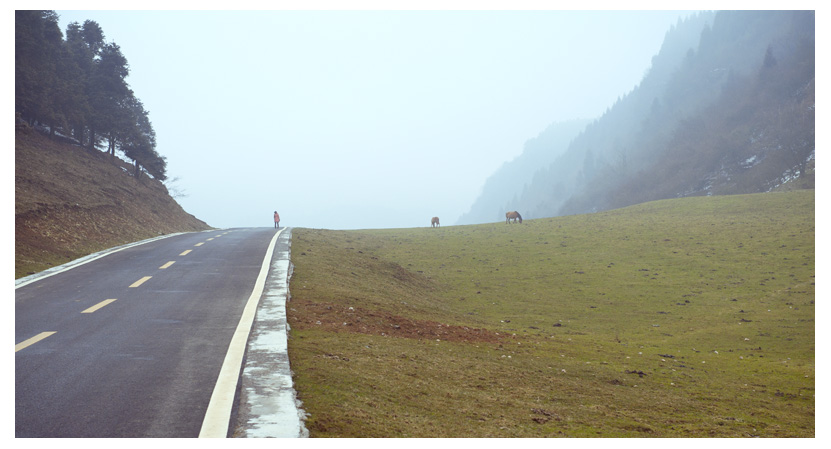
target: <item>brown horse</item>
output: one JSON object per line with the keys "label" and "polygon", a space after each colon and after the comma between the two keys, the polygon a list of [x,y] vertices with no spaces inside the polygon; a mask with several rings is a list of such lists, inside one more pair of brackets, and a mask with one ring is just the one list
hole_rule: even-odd
{"label": "brown horse", "polygon": [[506,224],[512,221],[516,222],[518,220],[521,225],[522,221],[522,218],[520,214],[516,211],[506,212]]}
{"label": "brown horse", "polygon": [[439,218],[437,217],[432,217],[431,222],[431,227],[439,227],[440,225]]}

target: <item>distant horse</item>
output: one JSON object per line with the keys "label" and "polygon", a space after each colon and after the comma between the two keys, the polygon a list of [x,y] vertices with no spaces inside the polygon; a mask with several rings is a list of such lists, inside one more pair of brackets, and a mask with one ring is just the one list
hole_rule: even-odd
{"label": "distant horse", "polygon": [[431,222],[431,227],[439,227],[440,225],[439,218],[437,217],[432,217]]}
{"label": "distant horse", "polygon": [[521,225],[522,221],[522,218],[520,214],[516,211],[506,212],[506,224],[512,221],[516,222],[518,220]]}

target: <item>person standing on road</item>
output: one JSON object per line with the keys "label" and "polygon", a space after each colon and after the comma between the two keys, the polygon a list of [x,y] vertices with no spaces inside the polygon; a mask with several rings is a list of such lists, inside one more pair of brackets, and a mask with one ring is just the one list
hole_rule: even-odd
{"label": "person standing on road", "polygon": [[274,224],[276,230],[279,227],[280,217],[277,211],[274,211]]}

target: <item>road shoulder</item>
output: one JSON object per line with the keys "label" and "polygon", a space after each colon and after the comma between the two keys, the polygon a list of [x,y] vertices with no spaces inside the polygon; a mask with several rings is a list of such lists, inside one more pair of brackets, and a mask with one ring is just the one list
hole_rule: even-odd
{"label": "road shoulder", "polygon": [[286,229],[279,238],[275,249],[266,283],[248,343],[246,358],[241,376],[239,407],[233,436],[241,438],[261,438],[274,437],[281,438],[308,437],[308,432],[304,425],[305,413],[296,397],[287,352],[288,327],[286,317],[286,302],[290,299],[288,286],[292,269],[290,258],[291,229]]}

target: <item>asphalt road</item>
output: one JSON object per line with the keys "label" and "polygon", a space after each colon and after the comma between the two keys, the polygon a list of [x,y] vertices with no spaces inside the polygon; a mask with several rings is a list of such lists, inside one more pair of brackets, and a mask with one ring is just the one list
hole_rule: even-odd
{"label": "asphalt road", "polygon": [[130,247],[20,287],[15,290],[15,437],[198,437],[228,348],[261,270],[267,251],[276,231],[269,228],[245,228],[176,235]]}

